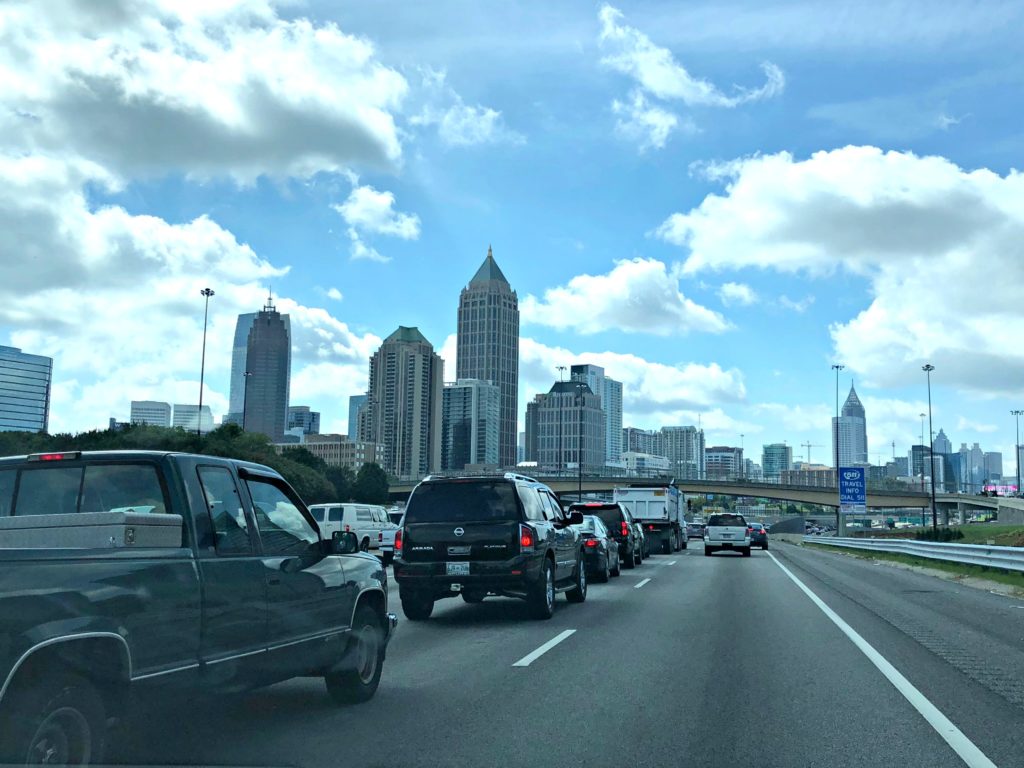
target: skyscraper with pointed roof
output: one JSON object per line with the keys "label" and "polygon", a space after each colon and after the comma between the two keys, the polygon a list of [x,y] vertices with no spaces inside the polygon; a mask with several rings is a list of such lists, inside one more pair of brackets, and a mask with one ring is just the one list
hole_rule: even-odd
{"label": "skyscraper with pointed roof", "polygon": [[383,342],[370,361],[369,382],[364,423],[367,429],[360,439],[385,445],[385,469],[403,480],[416,480],[440,469],[443,374],[443,361],[416,327],[400,327]]}
{"label": "skyscraper with pointed roof", "polygon": [[865,410],[851,381],[851,388],[838,419],[833,416],[833,444],[839,453],[833,457],[837,467],[847,467],[868,464],[868,450],[866,432],[866,419]]}
{"label": "skyscraper with pointed roof", "polygon": [[467,286],[462,290],[458,309],[456,374],[458,379],[475,379],[489,381],[498,386],[500,391],[499,446],[499,462],[502,467],[512,467],[516,465],[519,341],[519,312],[517,295],[498,266],[489,245],[486,258]]}

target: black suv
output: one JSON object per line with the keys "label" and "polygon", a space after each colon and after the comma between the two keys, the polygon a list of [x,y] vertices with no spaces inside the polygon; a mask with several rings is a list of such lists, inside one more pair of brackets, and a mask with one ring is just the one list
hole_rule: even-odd
{"label": "black suv", "polygon": [[424,620],[430,617],[436,600],[461,595],[467,603],[478,603],[489,595],[510,596],[527,600],[536,619],[547,619],[553,615],[556,592],[564,592],[570,602],[583,602],[588,592],[579,533],[572,525],[582,524],[582,513],[564,513],[551,489],[539,482],[510,472],[502,476],[462,478],[427,478],[416,486],[407,503],[403,526],[396,534],[393,571],[405,615],[412,621]]}
{"label": "black suv", "polygon": [[644,556],[642,535],[638,530],[634,520],[628,511],[621,505],[617,503],[586,502],[572,504],[569,510],[599,517],[607,528],[611,537],[618,543],[621,566],[630,569],[641,563]]}

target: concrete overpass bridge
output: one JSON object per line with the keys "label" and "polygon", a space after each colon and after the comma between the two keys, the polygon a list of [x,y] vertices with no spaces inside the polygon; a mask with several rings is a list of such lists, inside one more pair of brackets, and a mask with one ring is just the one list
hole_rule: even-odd
{"label": "concrete overpass bridge", "polygon": [[[748,497],[797,503],[807,503],[830,507],[838,507],[838,491],[834,488],[790,485],[734,480],[676,480],[676,486],[683,492],[689,494],[714,494],[738,497]],[[867,506],[874,509],[891,508],[931,508],[930,494],[914,490],[873,489],[868,487]],[[584,477],[582,481],[583,494],[610,494],[613,488],[633,483],[652,482],[666,482],[672,478],[631,478],[613,477]],[[534,478],[547,484],[558,496],[575,496],[579,488],[579,478],[566,476],[549,476],[532,474]],[[978,502],[978,506],[996,508],[998,500],[981,497],[938,494],[936,502],[943,505]],[[389,492],[393,501],[404,501],[415,486],[411,481],[392,485]]]}

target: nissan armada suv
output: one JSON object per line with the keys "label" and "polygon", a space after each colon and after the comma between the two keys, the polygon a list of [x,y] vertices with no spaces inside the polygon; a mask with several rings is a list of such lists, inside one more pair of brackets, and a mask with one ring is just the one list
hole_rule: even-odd
{"label": "nissan armada suv", "polygon": [[404,614],[412,621],[429,619],[436,600],[460,595],[468,603],[479,603],[488,595],[516,597],[528,601],[533,617],[545,620],[553,615],[556,593],[564,592],[570,602],[584,602],[588,590],[579,534],[571,525],[583,523],[581,512],[564,513],[552,491],[542,483],[521,475],[509,473],[499,476],[460,478],[426,478],[414,489],[407,504],[403,527],[396,532],[394,570]]}

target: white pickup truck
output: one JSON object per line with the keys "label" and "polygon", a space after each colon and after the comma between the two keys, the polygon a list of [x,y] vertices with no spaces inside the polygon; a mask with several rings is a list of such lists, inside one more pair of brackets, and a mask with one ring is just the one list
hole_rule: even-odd
{"label": "white pickup truck", "polygon": [[742,552],[742,556],[749,557],[751,553],[751,545],[750,532],[745,520],[741,515],[729,514],[713,514],[708,519],[705,529],[704,541],[705,547],[705,556],[711,556],[716,550],[734,550]]}

